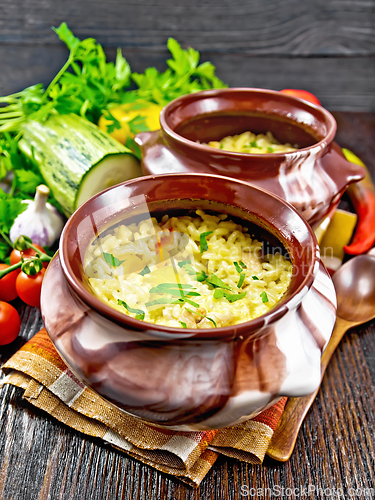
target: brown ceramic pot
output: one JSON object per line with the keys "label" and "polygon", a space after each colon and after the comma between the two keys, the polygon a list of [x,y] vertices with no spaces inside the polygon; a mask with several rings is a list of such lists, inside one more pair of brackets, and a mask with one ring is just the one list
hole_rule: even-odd
{"label": "brown ceramic pot", "polygon": [[[273,192],[292,204],[312,224],[319,222],[338,201],[348,185],[361,179],[364,175],[363,168],[348,162],[344,157],[339,146],[333,142],[336,131],[335,118],[324,108],[276,91],[247,88],[232,88],[206,91],[180,97],[168,104],[160,114],[161,131],[137,134],[136,141],[141,147],[143,173],[155,175],[173,172],[201,172],[232,177],[252,183]],[[214,149],[199,143],[207,143],[212,140],[219,140],[225,136],[238,134],[248,130],[258,134],[270,131],[282,143],[298,144],[299,150],[290,153],[252,154],[236,153]]]}
{"label": "brown ceramic pot", "polygon": [[[109,189],[93,197],[79,208],[68,221],[61,236],[59,253],[50,264],[43,282],[41,306],[45,326],[58,351],[76,375],[105,398],[132,415],[158,424],[184,429],[207,429],[227,426],[254,415],[283,396],[303,395],[311,392],[320,384],[320,356],[331,334],[335,318],[335,294],[331,279],[320,262],[318,245],[311,228],[292,206],[263,189],[230,178],[203,174],[170,174],[135,179]],[[286,248],[293,263],[292,281],[282,300],[266,314],[251,321],[227,327],[197,330],[168,327],[143,322],[113,309],[92,294],[84,268],[84,260],[88,247],[95,238],[109,227],[140,215],[174,213],[198,208],[224,213],[241,220],[257,236],[272,245]]]}

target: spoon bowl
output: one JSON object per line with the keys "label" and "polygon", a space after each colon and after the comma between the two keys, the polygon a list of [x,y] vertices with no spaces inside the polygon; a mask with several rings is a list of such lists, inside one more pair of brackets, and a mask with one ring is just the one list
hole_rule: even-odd
{"label": "spoon bowl", "polygon": [[339,269],[332,277],[336,291],[337,297],[337,316],[347,321],[358,323],[365,323],[375,317],[375,257],[370,255],[360,255],[350,260]]}
{"label": "spoon bowl", "polygon": [[[322,355],[321,362],[321,375],[322,379],[330,359],[345,333],[352,327],[365,323],[375,318],[375,254],[373,249],[368,254],[355,257],[347,262],[335,272],[332,278],[335,287],[337,300],[337,316],[335,326],[330,339]],[[293,451],[301,425],[319,390],[319,388],[308,396],[289,398],[283,414],[272,438],[267,454],[271,458],[283,462],[289,459]]]}

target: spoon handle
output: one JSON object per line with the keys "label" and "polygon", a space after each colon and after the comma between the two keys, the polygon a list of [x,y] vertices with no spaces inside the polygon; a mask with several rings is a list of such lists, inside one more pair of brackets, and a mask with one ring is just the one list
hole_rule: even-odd
{"label": "spoon handle", "polygon": [[[286,406],[279,423],[274,433],[269,447],[267,451],[267,455],[275,460],[283,462],[287,461],[290,457],[293,451],[301,425],[319,390],[319,388],[311,394],[303,397],[293,397],[288,399]],[[321,377],[323,378],[324,373],[331,357],[347,330],[357,323],[347,321],[337,317],[334,329],[330,340],[327,345],[325,350],[322,355],[321,364]]]}

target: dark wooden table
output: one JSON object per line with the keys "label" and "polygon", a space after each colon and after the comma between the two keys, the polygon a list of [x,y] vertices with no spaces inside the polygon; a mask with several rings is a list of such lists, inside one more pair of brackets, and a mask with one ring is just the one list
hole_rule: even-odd
{"label": "dark wooden table", "polygon": [[[0,500],[88,499],[92,500],[117,499],[213,499],[221,500],[245,498],[319,498],[353,498],[368,499],[375,498],[375,451],[374,440],[375,418],[375,321],[349,331],[331,360],[319,394],[302,427],[295,450],[289,462],[282,464],[266,459],[262,466],[255,466],[225,458],[219,458],[198,489],[190,488],[178,480],[157,471],[104,444],[99,440],[85,437],[32,407],[22,399],[22,391],[5,385],[0,395]],[[364,160],[375,178],[375,113],[357,113],[339,112],[334,114],[338,123],[337,143],[355,151]],[[13,344],[1,350],[0,365],[42,326],[39,310],[20,306],[23,321],[21,335]]]}

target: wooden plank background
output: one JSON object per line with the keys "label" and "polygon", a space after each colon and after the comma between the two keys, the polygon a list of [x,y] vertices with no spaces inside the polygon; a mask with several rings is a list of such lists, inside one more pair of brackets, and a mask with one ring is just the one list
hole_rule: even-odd
{"label": "wooden plank background", "polygon": [[210,60],[217,68],[217,73],[229,86],[248,86],[278,89],[287,87],[307,89],[319,96],[324,106],[331,110],[356,111],[375,111],[375,0],[237,0],[104,0],[1,0],[0,19],[0,94],[4,95],[20,90],[26,86],[41,82],[47,85],[66,59],[67,51],[50,28],[66,21],[77,37],[94,37],[103,45],[110,60],[114,58],[116,48],[120,47],[134,71],[142,71],[150,65],[163,70],[169,54],[166,45],[168,37],[173,37],[185,47],[189,45],[200,51],[202,61]]}

